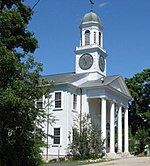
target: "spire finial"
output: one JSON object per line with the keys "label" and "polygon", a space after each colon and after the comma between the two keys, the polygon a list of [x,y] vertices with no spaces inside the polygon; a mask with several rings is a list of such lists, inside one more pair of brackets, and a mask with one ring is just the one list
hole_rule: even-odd
{"label": "spire finial", "polygon": [[91,10],[89,11],[93,11],[93,7],[94,3],[93,0],[89,0],[91,5]]}

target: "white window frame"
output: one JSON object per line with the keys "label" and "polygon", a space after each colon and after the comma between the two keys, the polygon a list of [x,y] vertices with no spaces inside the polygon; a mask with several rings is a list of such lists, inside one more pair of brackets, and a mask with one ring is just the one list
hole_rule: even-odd
{"label": "white window frame", "polygon": [[[54,137],[53,141],[53,145],[60,145],[61,143],[61,128],[59,127],[54,127],[53,131]],[[55,129],[59,129],[59,135],[56,135],[55,137]],[[55,138],[59,139],[59,143],[55,143],[56,139],[55,141]]]}
{"label": "white window frame", "polygon": [[90,32],[91,31],[87,30],[85,32],[85,45],[90,45]]}
{"label": "white window frame", "polygon": [[73,110],[77,110],[77,94],[73,94],[72,101],[73,106]]}
{"label": "white window frame", "polygon": [[94,44],[98,43],[96,41],[96,32],[94,32]]}
{"label": "white window frame", "polygon": [[54,136],[52,139],[52,147],[62,147],[62,127],[58,125],[57,127],[57,125],[52,127],[54,128],[52,129],[53,131],[53,137],[54,135],[54,130],[57,128],[61,129],[60,130],[60,135],[59,136],[60,140],[59,144],[54,144]]}
{"label": "white window frame", "polygon": [[102,35],[100,31],[99,34],[99,46],[101,46],[102,45],[101,36]]}
{"label": "white window frame", "polygon": [[[43,96],[38,100],[36,102],[36,107],[39,109],[43,109],[43,103],[44,105],[43,100]],[[39,105],[39,103],[40,103],[40,104]]]}
{"label": "white window frame", "polygon": [[[64,94],[60,91],[56,91],[54,94],[54,109],[57,110],[61,110],[62,108],[63,101],[62,98],[62,94]],[[56,94],[59,93],[60,93],[61,97],[60,95],[60,99],[56,100]],[[56,107],[56,102],[60,102],[60,107]]]}

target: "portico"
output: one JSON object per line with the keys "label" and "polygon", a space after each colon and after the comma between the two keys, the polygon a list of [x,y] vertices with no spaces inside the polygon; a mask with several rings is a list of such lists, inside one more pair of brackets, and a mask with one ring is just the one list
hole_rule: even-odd
{"label": "portico", "polygon": [[[126,153],[130,152],[128,150],[128,108],[124,106],[121,106],[117,107],[117,104],[114,102],[105,98],[98,98],[100,99],[93,98],[95,99],[89,98],[88,100],[89,104],[94,103],[94,101],[98,101],[99,105],[99,112],[97,115],[98,110],[97,109],[94,113],[93,111],[95,110],[89,110],[93,122],[100,126],[101,131],[102,135],[102,138],[105,139],[105,145],[104,143],[105,148],[105,152],[109,154],[107,155],[113,155],[117,153]],[[122,126],[122,119],[124,119],[124,128]],[[117,147],[117,151],[115,151],[115,147],[116,143],[118,145]],[[117,131],[116,130],[117,135],[115,135],[115,128]],[[90,109],[93,106],[89,106]],[[123,139],[123,135],[124,135],[124,139]],[[114,141],[117,140],[117,142]],[[124,134],[123,133],[124,130]]]}
{"label": "portico", "polygon": [[[85,83],[81,85],[81,86],[86,94],[87,98],[87,103],[86,111],[88,107],[88,109],[91,116],[92,122],[99,126],[101,130],[102,137],[105,141],[105,152],[106,152],[108,156],[115,156],[116,154],[129,153],[128,146],[128,101],[130,97],[130,95],[123,81],[122,77],[119,76],[115,77],[116,76],[109,78],[110,77],[105,77],[103,81],[103,82],[98,81],[100,83],[98,84],[97,85],[97,81],[91,81]],[[92,87],[90,86],[94,84],[95,84],[95,87],[90,88]],[[85,98],[84,101],[86,101]],[[82,109],[85,110],[85,108]]]}

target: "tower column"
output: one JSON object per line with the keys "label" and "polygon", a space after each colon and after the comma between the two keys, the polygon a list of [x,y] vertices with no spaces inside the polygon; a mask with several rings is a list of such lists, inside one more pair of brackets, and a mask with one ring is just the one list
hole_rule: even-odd
{"label": "tower column", "polygon": [[125,109],[124,122],[124,151],[125,153],[129,153],[128,146],[128,108]]}
{"label": "tower column", "polygon": [[115,153],[114,145],[115,141],[114,137],[115,138],[114,130],[115,132],[114,127],[114,118],[115,104],[113,103],[111,104],[110,115],[110,153]]}
{"label": "tower column", "polygon": [[118,113],[118,153],[122,153],[122,108],[123,107],[119,106]]}
{"label": "tower column", "polygon": [[105,139],[105,141],[104,145],[105,151],[106,152],[106,99],[102,98],[101,101],[101,125],[102,139]]}

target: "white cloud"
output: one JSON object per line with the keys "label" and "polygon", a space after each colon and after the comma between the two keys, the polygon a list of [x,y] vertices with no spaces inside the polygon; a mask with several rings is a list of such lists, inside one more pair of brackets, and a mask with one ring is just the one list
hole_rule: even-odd
{"label": "white cloud", "polygon": [[108,2],[104,2],[102,3],[101,3],[97,6],[101,8],[109,4]]}

